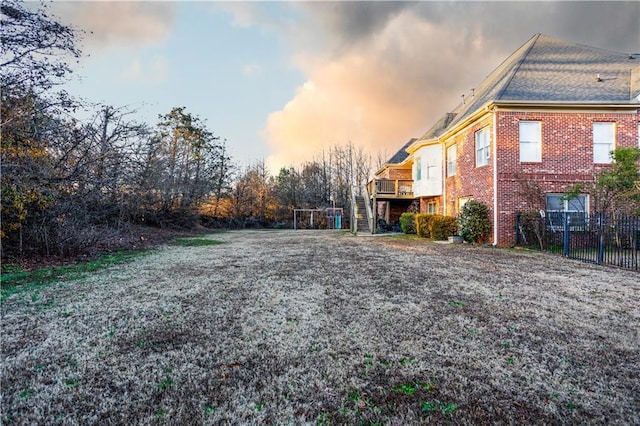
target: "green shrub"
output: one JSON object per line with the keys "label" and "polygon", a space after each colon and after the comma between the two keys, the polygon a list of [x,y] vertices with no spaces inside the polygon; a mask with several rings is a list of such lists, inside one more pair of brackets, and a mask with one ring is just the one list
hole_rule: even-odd
{"label": "green shrub", "polygon": [[441,215],[420,213],[415,215],[415,227],[417,235],[418,235],[424,238],[430,238],[438,240],[445,240],[450,236],[457,234],[457,226],[455,218]]}
{"label": "green shrub", "polygon": [[429,224],[429,228],[430,238],[438,240],[445,240],[449,237],[457,234],[457,222],[455,217],[446,216],[438,215],[434,215],[431,219]]}
{"label": "green shrub", "polygon": [[424,238],[431,238],[430,228],[430,224],[432,219],[435,215],[431,214],[419,213],[415,215],[415,226],[416,234]]}
{"label": "green shrub", "polygon": [[401,215],[400,220],[400,225],[403,233],[408,234],[415,234],[416,232],[415,221],[414,216],[415,218],[415,213],[410,212],[406,212]]}
{"label": "green shrub", "polygon": [[487,241],[491,233],[492,225],[489,216],[489,208],[481,202],[474,200],[469,200],[464,206],[458,217],[458,227],[459,235],[462,236],[465,241],[481,243]]}

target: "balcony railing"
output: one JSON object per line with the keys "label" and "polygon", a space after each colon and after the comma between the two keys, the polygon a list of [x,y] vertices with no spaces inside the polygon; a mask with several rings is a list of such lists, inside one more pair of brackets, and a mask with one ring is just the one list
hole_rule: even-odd
{"label": "balcony railing", "polygon": [[379,196],[401,198],[413,198],[413,180],[400,180],[376,179],[369,182],[367,186],[368,193],[371,197],[375,196]]}

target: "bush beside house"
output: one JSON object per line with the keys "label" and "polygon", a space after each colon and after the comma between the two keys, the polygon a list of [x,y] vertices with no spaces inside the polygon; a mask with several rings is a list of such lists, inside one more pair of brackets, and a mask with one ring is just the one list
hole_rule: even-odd
{"label": "bush beside house", "polygon": [[416,234],[415,216],[416,214],[412,212],[406,212],[401,215],[400,220],[400,225],[403,233],[408,234]]}
{"label": "bush beside house", "polygon": [[415,227],[417,235],[418,235],[424,238],[429,238],[437,240],[446,240],[449,236],[457,235],[457,224],[455,218],[441,215],[431,214],[423,214],[415,214]]}
{"label": "bush beside house", "polygon": [[457,234],[457,223],[456,218],[448,216],[436,215],[432,218],[429,226],[430,232],[430,238],[437,240],[447,240],[449,236],[453,236]]}
{"label": "bush beside house", "polygon": [[463,207],[458,218],[458,228],[459,234],[465,241],[477,243],[487,242],[491,234],[492,228],[491,220],[489,214],[489,208],[481,202],[474,200],[470,200]]}
{"label": "bush beside house", "polygon": [[426,238],[430,238],[430,223],[432,219],[435,215],[434,214],[419,213],[415,214],[415,226],[416,234],[421,237]]}

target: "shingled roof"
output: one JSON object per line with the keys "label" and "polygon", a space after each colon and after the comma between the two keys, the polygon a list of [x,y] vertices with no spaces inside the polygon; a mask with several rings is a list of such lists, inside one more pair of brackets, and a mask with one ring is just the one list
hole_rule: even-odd
{"label": "shingled roof", "polygon": [[453,121],[456,117],[457,113],[447,113],[437,121],[426,133],[421,136],[420,140],[429,140],[436,139]]}
{"label": "shingled roof", "polygon": [[398,164],[405,160],[408,156],[409,155],[406,149],[418,139],[416,138],[412,138],[397,152],[385,163],[388,164]]}
{"label": "shingled roof", "polygon": [[497,102],[567,104],[640,104],[638,97],[640,90],[640,55],[633,55],[611,51],[557,39],[548,35],[536,34],[518,49],[492,72],[485,79],[454,111],[456,119],[451,122],[449,127],[454,126],[462,121],[481,107],[492,101]]}
{"label": "shingled roof", "polygon": [[[512,103],[603,105],[609,104],[624,105],[640,105],[640,54],[631,55],[565,41],[543,34],[536,34],[508,57],[495,69],[451,112],[447,113],[436,122],[419,140],[424,141],[435,140],[448,130],[453,128],[484,106],[494,102]],[[416,139],[412,139],[395,154],[387,163],[396,164],[404,161],[409,154],[405,151]]]}

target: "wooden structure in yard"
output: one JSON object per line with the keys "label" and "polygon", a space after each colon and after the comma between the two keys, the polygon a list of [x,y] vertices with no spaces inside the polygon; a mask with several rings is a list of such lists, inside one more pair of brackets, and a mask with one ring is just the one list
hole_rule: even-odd
{"label": "wooden structure in yard", "polygon": [[342,229],[343,209],[341,208],[323,208],[321,209],[294,209],[293,228],[294,230],[303,229]]}

